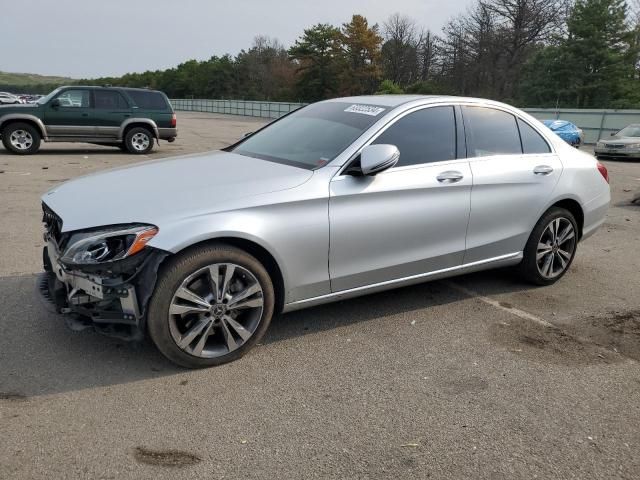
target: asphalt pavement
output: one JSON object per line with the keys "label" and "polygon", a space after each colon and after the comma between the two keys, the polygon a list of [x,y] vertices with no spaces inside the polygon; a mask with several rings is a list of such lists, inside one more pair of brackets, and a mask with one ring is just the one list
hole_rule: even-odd
{"label": "asphalt pavement", "polygon": [[61,318],[45,310],[35,294],[35,274],[40,271],[41,229],[39,196],[57,183],[93,171],[161,157],[220,148],[263,123],[260,119],[180,112],[178,119],[180,135],[174,144],[163,143],[151,154],[142,158],[105,147],[46,143],[38,156],[19,157],[0,150],[0,479],[175,479],[355,478],[632,479],[640,478],[640,207],[629,202],[640,187],[640,162],[608,161],[613,197],[607,221],[596,235],[582,243],[570,272],[556,286],[537,288],[520,282],[509,270],[493,271],[409,287],[276,317],[262,343],[240,361],[213,369],[189,371],[171,365],[149,344],[129,344],[88,331],[71,332]]}

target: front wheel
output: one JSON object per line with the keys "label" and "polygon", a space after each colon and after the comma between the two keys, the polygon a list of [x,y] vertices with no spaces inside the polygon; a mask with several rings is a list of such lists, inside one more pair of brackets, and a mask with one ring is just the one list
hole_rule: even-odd
{"label": "front wheel", "polygon": [[526,245],[523,253],[524,257],[519,267],[520,272],[525,279],[537,285],[550,285],[558,281],[567,271],[575,257],[578,241],[578,228],[576,220],[572,213],[565,209],[557,207],[552,207],[543,215],[534,228]]}
{"label": "front wheel", "polygon": [[33,126],[27,123],[14,123],[7,126],[2,132],[2,141],[6,149],[16,154],[27,155],[36,153],[40,149],[41,137],[39,131]]}
{"label": "front wheel", "polygon": [[124,145],[129,152],[133,154],[146,154],[152,150],[154,143],[154,137],[148,129],[140,127],[134,127],[126,133]]}
{"label": "front wheel", "polygon": [[148,330],[153,341],[160,351],[173,362],[186,368],[198,368],[214,366],[238,359],[260,340],[268,328],[274,309],[275,299],[272,281],[263,265],[254,257],[239,249],[224,244],[194,249],[171,260],[160,276],[149,306],[148,319]]}

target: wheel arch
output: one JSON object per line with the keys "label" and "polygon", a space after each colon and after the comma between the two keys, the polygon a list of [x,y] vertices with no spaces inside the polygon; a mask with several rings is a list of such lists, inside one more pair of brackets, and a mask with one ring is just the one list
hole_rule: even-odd
{"label": "wheel arch", "polygon": [[222,244],[232,246],[244,251],[254,257],[264,266],[272,280],[274,289],[276,303],[274,311],[279,314],[284,306],[285,296],[286,290],[283,272],[275,256],[267,248],[256,241],[245,237],[229,235],[205,239],[189,245],[174,252],[174,255],[182,254],[194,249],[209,245],[216,245]]}
{"label": "wheel arch", "polygon": [[32,115],[18,114],[7,114],[7,115],[0,117],[0,132],[7,126],[13,123],[26,123],[31,125],[36,128],[39,132],[43,140],[47,139],[46,129],[41,119],[37,117]]}
{"label": "wheel arch", "polygon": [[130,118],[123,122],[119,130],[118,139],[123,142],[126,136],[127,132],[133,128],[139,127],[149,129],[154,137],[154,138],[159,139],[159,133],[157,125],[153,120],[146,118]]}
{"label": "wheel arch", "polygon": [[548,208],[557,207],[563,208],[572,213],[575,218],[578,225],[578,234],[579,238],[582,238],[585,218],[584,211],[580,203],[576,200],[572,198],[564,198],[557,201]]}

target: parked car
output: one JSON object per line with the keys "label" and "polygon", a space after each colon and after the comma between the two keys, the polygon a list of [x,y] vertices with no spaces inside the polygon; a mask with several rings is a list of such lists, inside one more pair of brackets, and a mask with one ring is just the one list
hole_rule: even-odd
{"label": "parked car", "polygon": [[599,159],[612,158],[640,158],[640,124],[632,124],[613,134],[610,139],[600,139],[597,143],[594,152]]}
{"label": "parked car", "polygon": [[12,94],[5,92],[0,92],[0,105],[4,105],[17,104],[23,103],[19,98]]}
{"label": "parked car", "polygon": [[103,333],[138,339],[147,332],[160,351],[175,363],[188,367],[206,367],[237,359],[263,337],[272,315],[374,292],[485,269],[515,265],[526,279],[538,285],[552,285],[566,273],[576,254],[578,242],[592,235],[605,219],[610,199],[607,169],[593,157],[570,147],[527,113],[500,103],[475,99],[391,95],[334,99],[306,106],[249,135],[224,150],[139,164],[76,179],[53,188],[42,197],[46,232],[44,291],[61,312],[81,315]]}
{"label": "parked car", "polygon": [[557,135],[569,144],[577,148],[584,143],[584,131],[572,123],[564,120],[544,120],[543,123]]}
{"label": "parked car", "polygon": [[81,142],[116,146],[133,154],[145,154],[152,150],[155,140],[174,141],[177,135],[176,116],[168,99],[164,93],[152,90],[126,88],[69,86],[57,89],[31,105],[0,106],[0,135],[6,149],[17,154],[33,154],[39,150],[41,142]]}

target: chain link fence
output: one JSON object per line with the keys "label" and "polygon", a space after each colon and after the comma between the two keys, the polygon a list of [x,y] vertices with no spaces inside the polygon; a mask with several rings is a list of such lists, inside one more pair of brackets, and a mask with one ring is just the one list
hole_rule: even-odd
{"label": "chain link fence", "polygon": [[[632,123],[640,123],[640,110],[613,110],[591,109],[546,109],[524,108],[524,110],[540,120],[559,119],[570,121],[583,130],[585,134],[585,143],[594,144],[601,138],[606,137]],[[277,118],[305,105],[305,103],[228,100],[200,99],[171,99],[174,109],[180,111],[190,111],[238,115],[265,118]]]}

